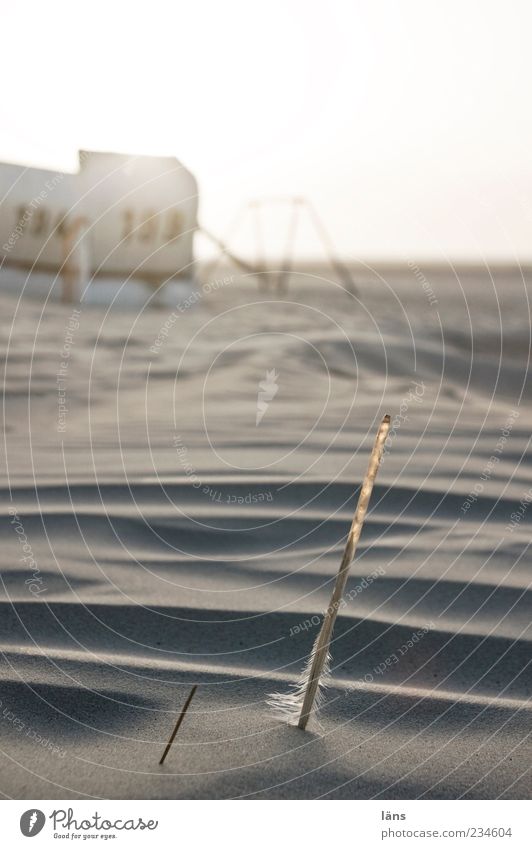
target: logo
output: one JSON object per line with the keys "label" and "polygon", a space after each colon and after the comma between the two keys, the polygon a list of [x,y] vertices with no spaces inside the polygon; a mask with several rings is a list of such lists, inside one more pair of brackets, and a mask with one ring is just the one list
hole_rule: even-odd
{"label": "logo", "polygon": [[259,390],[257,400],[256,425],[257,427],[259,425],[270,403],[274,398],[278,391],[278,387],[277,383],[278,375],[274,368],[266,372],[266,379],[259,383]]}
{"label": "logo", "polygon": [[46,818],[44,813],[37,809],[30,809],[23,813],[20,819],[20,829],[23,835],[27,837],[32,837],[40,833],[45,824]]}

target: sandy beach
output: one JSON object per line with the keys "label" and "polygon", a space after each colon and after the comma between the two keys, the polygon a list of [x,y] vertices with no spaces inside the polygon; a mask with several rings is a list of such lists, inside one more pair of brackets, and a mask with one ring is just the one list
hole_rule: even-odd
{"label": "sandy beach", "polygon": [[[0,670],[1,794],[8,798],[310,799],[525,798],[530,795],[530,541],[532,488],[529,355],[531,283],[516,269],[424,270],[421,262],[393,270],[358,269],[359,297],[350,296],[324,268],[294,274],[284,297],[229,268],[207,273],[171,306],[61,304],[43,299],[0,294],[4,404],[2,475]],[[378,423],[385,412],[392,416],[392,429],[334,635],[331,680],[320,717],[305,733],[276,720],[266,703],[268,695],[294,684],[308,656],[330,595]],[[164,766],[157,763],[191,685],[199,688]]]}

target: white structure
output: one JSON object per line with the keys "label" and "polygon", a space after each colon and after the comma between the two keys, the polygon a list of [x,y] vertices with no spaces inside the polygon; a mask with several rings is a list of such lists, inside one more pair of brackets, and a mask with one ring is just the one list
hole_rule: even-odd
{"label": "white structure", "polygon": [[80,171],[76,174],[53,172],[9,164],[0,164],[0,288],[49,294],[71,301],[83,296],[84,301],[108,301],[119,294],[128,301],[152,297],[166,299],[177,283],[189,283],[194,276],[193,238],[197,225],[198,186],[191,173],[174,158],[138,156],[80,151]]}

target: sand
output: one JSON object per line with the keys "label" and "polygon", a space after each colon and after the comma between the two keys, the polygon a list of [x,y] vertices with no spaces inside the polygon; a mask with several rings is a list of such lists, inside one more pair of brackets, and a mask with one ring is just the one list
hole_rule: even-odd
{"label": "sand", "polygon": [[[12,798],[524,798],[530,794],[530,577],[529,556],[532,491],[530,444],[530,286],[517,271],[424,271],[421,267],[379,274],[365,269],[359,274],[360,300],[349,295],[324,271],[294,275],[287,295],[257,290],[254,279],[219,271],[173,307],[66,305],[4,293],[0,297],[5,400],[5,441],[2,456],[0,792]],[[332,676],[321,718],[305,732],[278,722],[266,706],[267,695],[295,682],[317,633],[318,616],[327,604],[378,421],[388,411],[393,427],[332,645]],[[186,694],[195,682],[199,689],[163,768],[157,764]]]}

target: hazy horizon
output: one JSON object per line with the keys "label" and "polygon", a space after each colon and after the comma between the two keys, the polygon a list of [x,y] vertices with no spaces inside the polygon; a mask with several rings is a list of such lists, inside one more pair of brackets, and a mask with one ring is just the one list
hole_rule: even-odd
{"label": "hazy horizon", "polygon": [[[261,8],[237,1],[220,6],[204,1],[187,8],[186,21],[159,1],[142,8],[98,3],[81,19],[77,7],[61,2],[26,4],[23,22],[15,6],[2,2],[5,39],[1,60],[6,81],[0,160],[56,169],[76,170],[78,148],[175,156],[194,172],[200,187],[200,221],[223,237],[242,203],[267,195],[307,196],[320,212],[340,253],[349,260],[401,261],[407,259],[532,262],[532,179],[528,162],[532,145],[532,124],[528,102],[532,74],[527,39],[532,12],[526,2],[447,4],[443,7],[412,0],[401,3],[329,3],[326,17],[300,0]],[[271,210],[264,221],[268,254],[281,252],[289,216]],[[309,227],[301,230],[298,246],[300,257],[322,256]],[[250,254],[254,239],[251,221],[234,246]]]}

